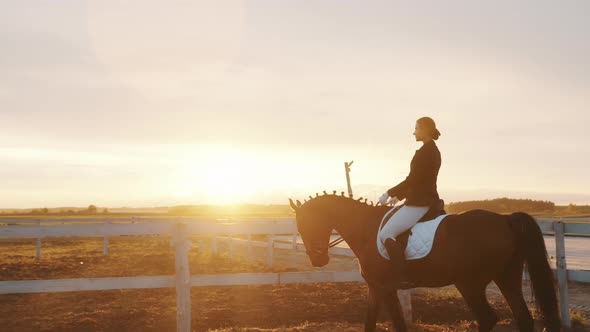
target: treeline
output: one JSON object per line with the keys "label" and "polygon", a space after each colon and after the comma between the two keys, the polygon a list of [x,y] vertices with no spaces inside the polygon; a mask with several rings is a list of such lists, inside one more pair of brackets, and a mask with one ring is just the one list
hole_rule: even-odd
{"label": "treeline", "polygon": [[503,197],[505,198],[499,198],[488,200],[480,200],[456,202],[449,203],[446,207],[447,212],[452,213],[458,213],[475,209],[482,209],[499,213],[510,213],[518,211],[533,213],[554,213],[556,210],[556,204],[550,201],[546,201],[527,199],[513,199]]}
{"label": "treeline", "polygon": [[93,205],[89,205],[86,209],[82,208],[66,208],[58,209],[54,208],[50,209],[46,207],[40,208],[36,208],[25,210],[4,211],[0,214],[7,215],[80,215],[95,214],[99,213],[108,214],[109,212],[108,208],[104,208],[100,209]]}

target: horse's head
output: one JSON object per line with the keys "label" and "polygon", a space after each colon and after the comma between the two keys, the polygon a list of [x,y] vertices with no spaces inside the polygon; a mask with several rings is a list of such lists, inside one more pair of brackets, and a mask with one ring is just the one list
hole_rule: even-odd
{"label": "horse's head", "polygon": [[298,200],[296,204],[289,198],[290,206],[296,214],[297,227],[305,246],[307,255],[309,256],[311,262],[314,267],[321,267],[326,265],[329,261],[328,248],[333,227],[329,225],[329,221],[325,216],[325,212],[319,204],[314,204],[310,201],[303,205]]}

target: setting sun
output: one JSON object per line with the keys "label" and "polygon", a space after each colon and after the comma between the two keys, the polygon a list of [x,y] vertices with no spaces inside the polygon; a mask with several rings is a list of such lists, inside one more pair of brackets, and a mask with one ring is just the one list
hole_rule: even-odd
{"label": "setting sun", "polygon": [[229,147],[213,146],[199,149],[199,154],[189,157],[183,164],[177,172],[173,194],[178,197],[189,198],[201,198],[212,204],[222,204],[239,203],[249,200],[256,194],[265,191],[280,174],[264,164],[265,155],[250,155],[243,150]]}

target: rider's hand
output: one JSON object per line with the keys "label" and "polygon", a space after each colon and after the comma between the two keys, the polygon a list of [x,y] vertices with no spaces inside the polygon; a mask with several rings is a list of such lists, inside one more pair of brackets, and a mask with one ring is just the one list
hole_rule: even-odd
{"label": "rider's hand", "polygon": [[386,206],[387,202],[390,198],[390,196],[386,193],[384,193],[379,199],[379,203],[384,206],[385,204]]}

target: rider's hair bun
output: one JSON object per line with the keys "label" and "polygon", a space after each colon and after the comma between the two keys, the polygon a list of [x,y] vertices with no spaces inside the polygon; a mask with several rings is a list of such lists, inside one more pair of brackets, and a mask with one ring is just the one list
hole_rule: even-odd
{"label": "rider's hair bun", "polygon": [[418,118],[417,123],[419,123],[421,127],[425,128],[431,131],[432,139],[437,140],[441,134],[439,130],[436,127],[436,125],[433,119],[429,117],[423,117],[419,119]]}

